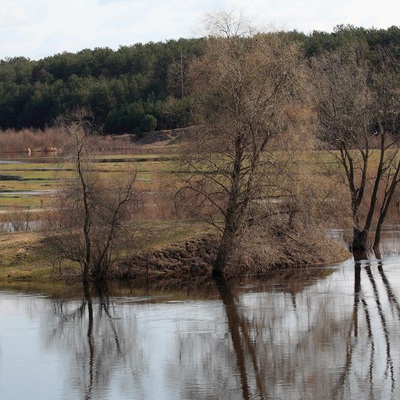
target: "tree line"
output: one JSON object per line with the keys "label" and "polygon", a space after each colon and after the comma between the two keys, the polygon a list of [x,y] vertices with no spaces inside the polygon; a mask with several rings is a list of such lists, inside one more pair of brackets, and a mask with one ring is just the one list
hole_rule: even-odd
{"label": "tree line", "polygon": [[66,52],[35,61],[22,57],[12,58],[0,61],[0,129],[19,129],[27,128],[41,129],[53,125],[58,116],[66,114],[77,108],[90,108],[96,123],[105,133],[112,134],[140,132],[147,129],[145,116],[156,118],[158,129],[171,129],[185,126],[187,122],[189,102],[183,92],[183,71],[192,58],[201,54],[203,46],[202,39],[182,39],[177,41],[173,40],[161,43],[136,44],[132,46],[122,46],[116,51],[106,48],[85,49],[75,54]]}
{"label": "tree line", "polygon": [[[207,38],[171,40],[157,43],[137,44],[130,46],[122,46],[117,50],[106,48],[85,49],[77,53],[61,53],[36,61],[21,57],[9,58],[0,61],[0,129],[21,129],[26,128],[43,129],[54,124],[56,119],[78,107],[90,108],[96,123],[106,134],[136,133],[154,129],[171,129],[188,126],[193,123],[193,99],[188,88],[187,73],[192,60],[204,54],[207,46]],[[352,42],[364,41],[370,60],[376,61],[378,48],[385,47],[397,61],[400,53],[400,29],[394,26],[387,29],[368,29],[340,24],[330,33],[318,31],[307,34],[295,31],[285,33],[293,43],[299,43],[304,59],[308,59],[345,46]]]}

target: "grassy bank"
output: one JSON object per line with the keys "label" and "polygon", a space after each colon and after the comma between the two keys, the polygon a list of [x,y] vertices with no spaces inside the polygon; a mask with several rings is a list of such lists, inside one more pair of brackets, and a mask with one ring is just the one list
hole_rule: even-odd
{"label": "grassy bank", "polygon": [[45,238],[43,234],[36,232],[18,232],[10,234],[5,234],[0,235],[0,252],[1,256],[0,263],[0,285],[4,287],[18,287],[22,282],[26,287],[26,284],[45,284],[50,282],[52,276],[51,253],[49,248],[45,244],[44,240]]}
{"label": "grassy bank", "polygon": [[[69,262],[58,265],[57,256],[48,244],[48,233],[42,232],[16,232],[14,233],[4,233],[0,235],[0,252],[2,256],[0,260],[0,286],[10,288],[45,288],[59,282],[61,286],[66,282],[72,283],[81,281],[81,271],[79,265]],[[126,270],[129,269],[129,277],[142,276],[146,274],[139,262],[136,266],[133,260],[142,260],[146,259],[151,262],[150,254],[159,255],[168,247],[180,247],[191,241],[195,242],[197,238],[210,232],[209,227],[201,223],[191,221],[169,222],[163,221],[153,222],[141,222],[137,229],[134,241],[128,243],[128,245],[120,256],[120,260],[110,272],[110,278],[123,279],[127,278]],[[167,275],[168,270],[164,270],[162,274]],[[150,270],[151,275],[155,275],[154,270]]]}
{"label": "grassy bank", "polygon": [[[164,302],[166,294],[170,299],[177,300],[192,298],[204,298],[205,292],[210,296],[220,296],[210,273],[211,267],[208,263],[214,247],[202,236],[187,238],[183,229],[179,235],[174,234],[174,245],[170,236],[158,237],[156,242],[148,243],[146,251],[120,261],[112,271],[113,278],[104,285],[92,287],[93,296],[142,296],[151,294],[157,302],[157,296]],[[60,273],[52,263],[54,256],[46,246],[46,237],[38,233],[19,233],[1,235],[0,252],[3,256],[0,263],[0,290],[14,290],[26,293],[41,294],[55,298],[70,299],[82,299],[82,286],[79,267],[71,266]],[[277,286],[291,292],[301,291],[316,280],[327,276],[333,272],[333,268],[322,268],[319,264],[290,268],[270,269],[261,275],[251,273],[228,278],[238,287],[250,285],[265,290],[274,290]],[[142,261],[148,262],[148,269]],[[125,276],[128,270],[130,276]]]}
{"label": "grassy bank", "polygon": [[[143,223],[134,243],[132,242],[125,252],[109,271],[109,283],[130,282],[130,287],[142,287],[150,282],[154,288],[178,288],[209,280],[211,276],[211,265],[215,255],[217,242],[214,231],[206,224],[190,221],[176,223],[166,222],[153,223]],[[46,234],[38,232],[16,232],[16,233],[0,235],[0,288],[45,293],[53,296],[68,297],[81,294],[81,270],[77,264],[65,263],[60,267],[56,262],[56,256],[48,245]],[[238,274],[237,267],[242,280],[259,274],[265,278],[272,275],[277,276],[286,281],[296,272],[304,277],[319,274],[325,275],[322,271],[316,272],[315,267],[328,262],[335,262],[346,259],[349,255],[343,248],[329,241],[329,249],[320,249],[325,255],[326,259],[311,258],[303,252],[304,260],[302,264],[297,248],[293,253],[298,259],[286,264],[292,248],[282,254],[281,259],[274,259],[274,264],[259,264],[247,270],[245,266],[236,265],[227,269],[227,277],[233,277]]]}

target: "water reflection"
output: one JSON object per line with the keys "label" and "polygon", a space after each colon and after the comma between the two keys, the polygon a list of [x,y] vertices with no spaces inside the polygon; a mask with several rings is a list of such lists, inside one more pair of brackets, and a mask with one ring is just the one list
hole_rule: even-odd
{"label": "water reflection", "polygon": [[[368,398],[398,398],[398,379],[399,365],[398,361],[399,345],[396,332],[400,324],[400,309],[399,304],[383,267],[383,263],[380,259],[374,269],[368,261],[363,263],[356,261],[355,265],[353,323],[350,329],[346,345],[347,349],[345,367],[340,381],[340,389],[343,396],[347,393],[357,392],[362,388],[363,392],[368,394]],[[366,275],[367,279],[362,280],[362,274]],[[366,332],[363,334],[358,332],[362,329]],[[362,315],[359,317],[360,308]]]}
{"label": "water reflection", "polygon": [[123,369],[125,373],[129,372],[134,376],[134,366],[125,361],[133,359],[135,331],[135,320],[122,320],[119,316],[118,311],[109,297],[107,288],[103,286],[92,288],[85,286],[84,295],[81,302],[74,302],[59,300],[53,302],[53,312],[47,316],[48,320],[47,326],[52,326],[44,332],[46,347],[50,349],[57,348],[69,353],[70,359],[67,387],[70,394],[74,393],[75,397],[67,398],[92,399],[113,398],[109,396],[115,374],[120,374]]}
{"label": "water reflection", "polygon": [[[56,399],[282,399],[400,399],[400,341],[398,333],[400,325],[400,305],[398,295],[400,287],[399,257],[385,260],[361,260],[326,269],[311,271],[309,278],[301,280],[299,274],[282,273],[277,280],[229,282],[221,278],[195,290],[157,292],[149,286],[140,295],[111,297],[106,288],[86,288],[80,300],[62,300],[0,292],[0,398],[15,399],[27,398]],[[26,385],[17,385],[21,375]]]}

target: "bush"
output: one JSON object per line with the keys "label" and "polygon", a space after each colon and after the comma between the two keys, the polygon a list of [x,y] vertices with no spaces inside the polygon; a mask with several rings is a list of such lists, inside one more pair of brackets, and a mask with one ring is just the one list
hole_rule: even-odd
{"label": "bush", "polygon": [[157,118],[150,114],[147,114],[142,118],[141,123],[141,127],[142,131],[147,132],[154,131],[156,128],[158,123]]}

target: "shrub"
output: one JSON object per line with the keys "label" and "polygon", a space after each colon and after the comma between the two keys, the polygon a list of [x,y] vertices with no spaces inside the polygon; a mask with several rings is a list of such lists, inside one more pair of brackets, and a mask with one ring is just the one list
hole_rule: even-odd
{"label": "shrub", "polygon": [[148,132],[152,131],[156,129],[158,123],[157,118],[150,114],[147,114],[142,118],[141,123],[141,128],[144,132]]}

